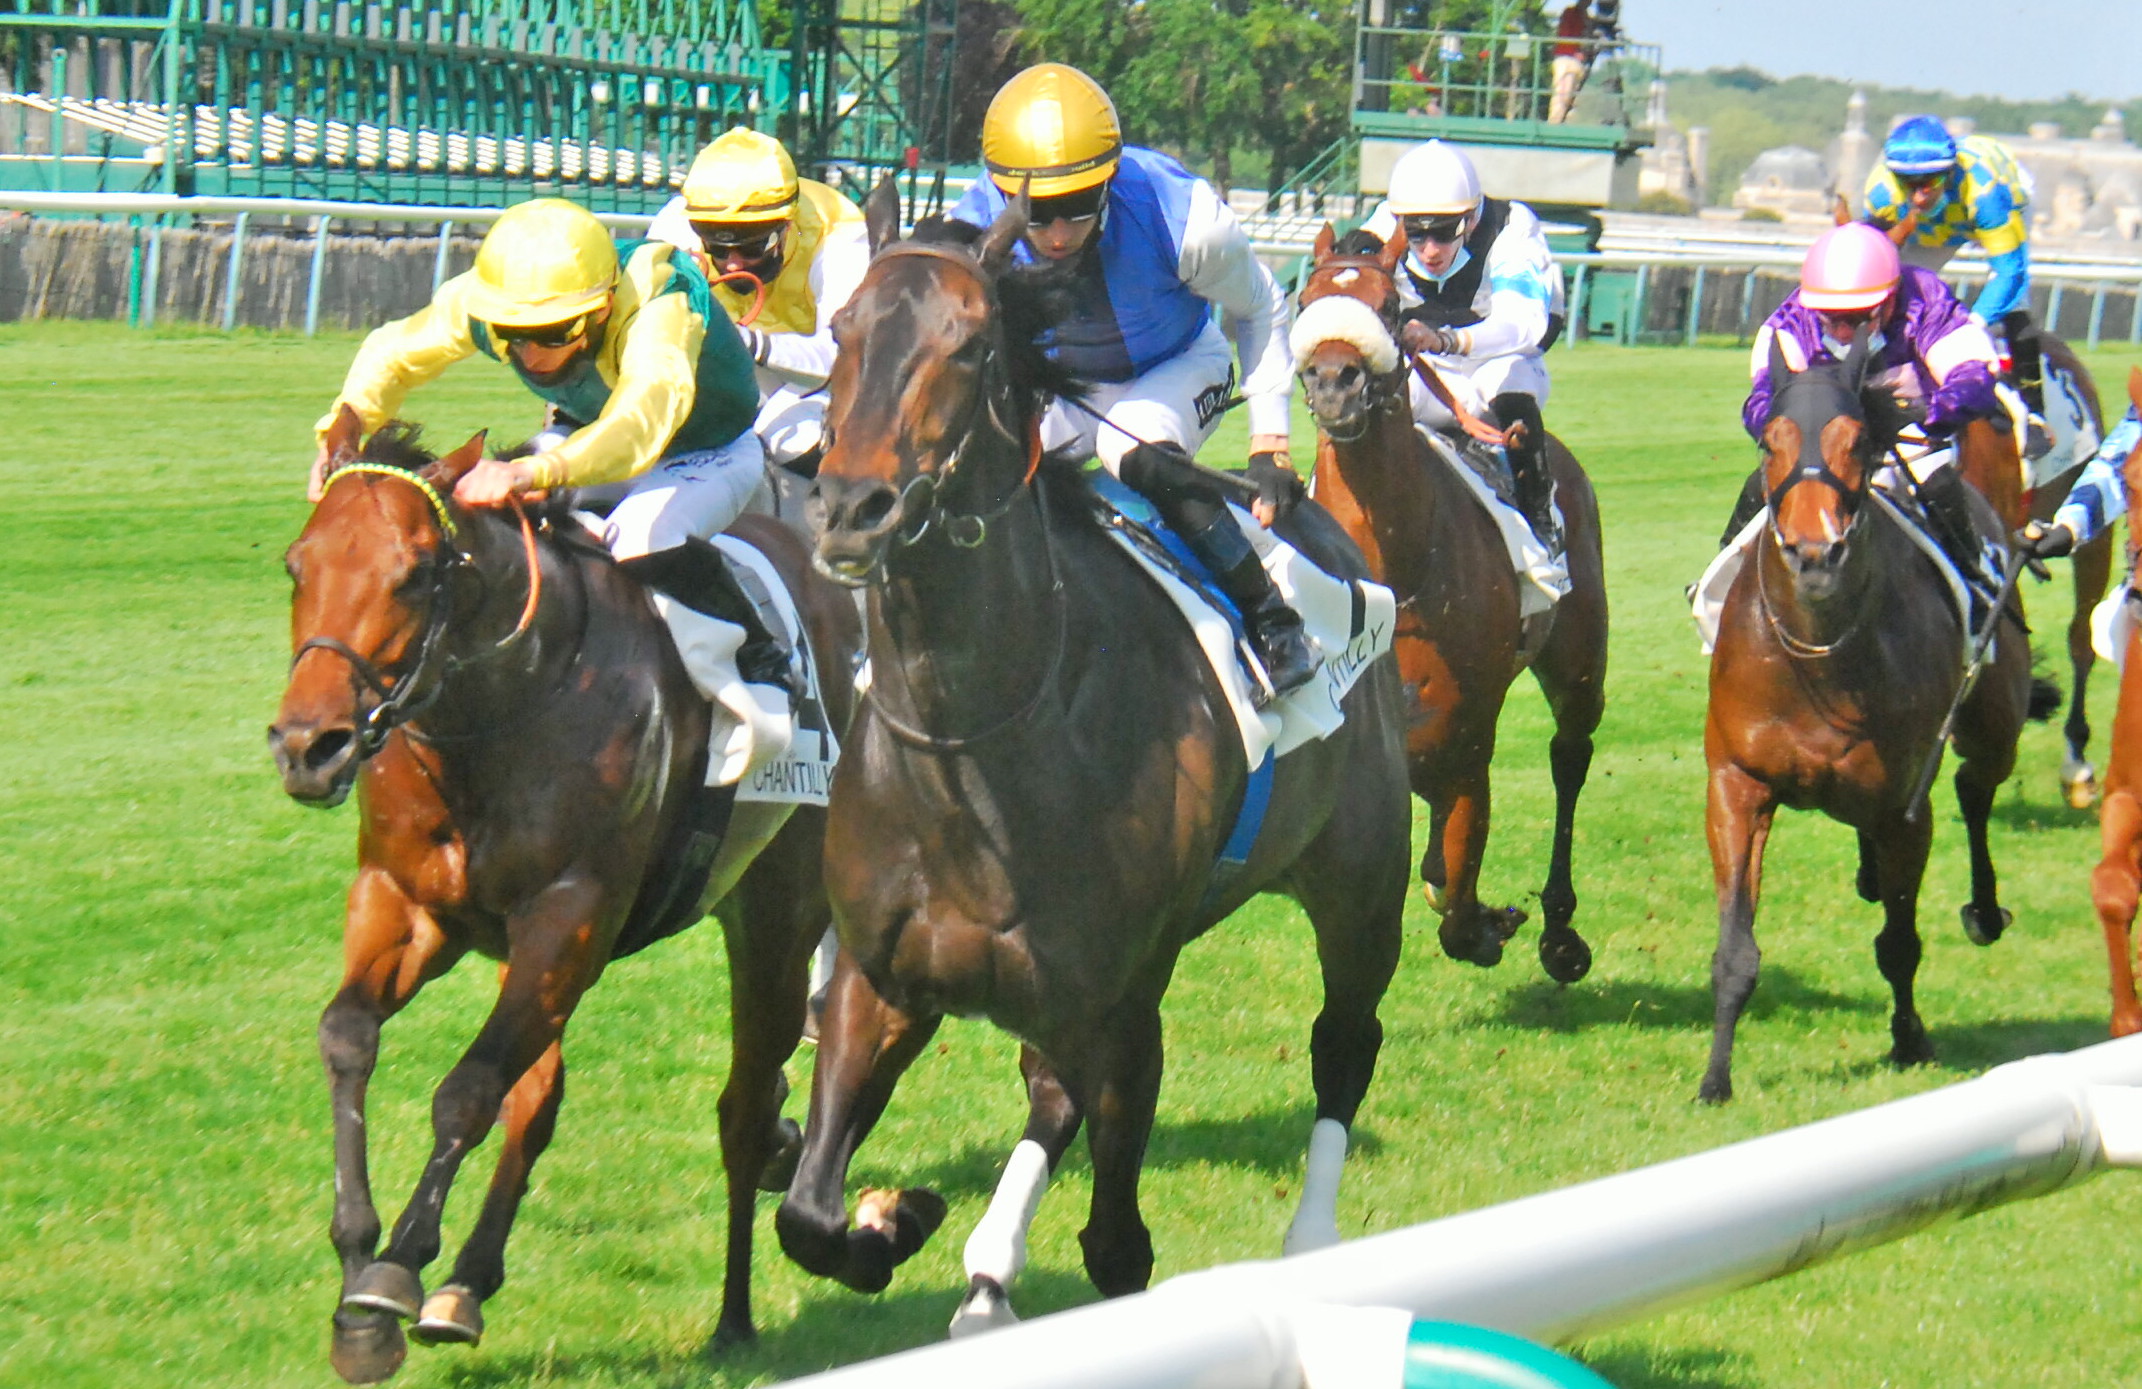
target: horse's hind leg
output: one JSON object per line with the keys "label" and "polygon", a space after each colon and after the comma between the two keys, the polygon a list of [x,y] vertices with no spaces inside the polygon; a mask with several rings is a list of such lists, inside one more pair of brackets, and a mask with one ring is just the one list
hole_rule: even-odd
{"label": "horse's hind leg", "polygon": [[969,1287],[948,1331],[954,1339],[1016,1321],[1008,1297],[1009,1288],[1026,1261],[1028,1231],[1050,1177],[1078,1130],[1082,1115],[1058,1076],[1034,1047],[1023,1046],[1020,1064],[1029,1096],[1029,1118],[1024,1134],[1008,1159],[989,1206],[964,1247],[963,1262]]}
{"label": "horse's hind leg", "polygon": [[1966,825],[1971,869],[1971,899],[1960,911],[1965,934],[1977,945],[1988,945],[1999,938],[2012,918],[1998,902],[1996,874],[1990,850],[1988,829],[1995,793],[2014,768],[2017,736],[2022,726],[2029,678],[2027,638],[2018,626],[2003,632],[1997,663],[1988,669],[1960,711],[1954,742],[1960,760],[1953,779],[1956,797]]}
{"label": "horse's hind leg", "polygon": [[385,872],[371,866],[361,870],[349,896],[345,936],[346,973],[342,984],[322,1015],[317,1036],[331,1091],[337,1192],[330,1234],[342,1268],[342,1304],[334,1315],[330,1362],[340,1376],[354,1384],[386,1379],[398,1369],[407,1351],[399,1316],[415,1314],[415,1307],[386,1309],[373,1302],[351,1299],[365,1270],[375,1258],[382,1227],[369,1182],[365,1113],[368,1082],[376,1064],[382,1024],[460,957],[461,949],[447,941],[429,917],[409,903]]}
{"label": "horse's hind leg", "polygon": [[1914,981],[1923,950],[1915,921],[1916,906],[1932,836],[1932,815],[1924,814],[1913,820],[1901,815],[1876,835],[1876,856],[1885,925],[1874,943],[1878,967],[1893,991],[1891,1062],[1901,1068],[1933,1060],[1933,1050],[1914,1003]]}
{"label": "horse's hind leg", "polygon": [[2086,758],[2091,731],[2086,709],[2089,676],[2096,661],[2091,629],[2093,611],[2106,592],[2112,568],[2113,529],[2109,528],[2073,554],[2072,568],[2075,604],[2066,633],[2073,682],[2069,709],[2063,729],[2066,753],[2061,775],[2064,796],[2070,806],[2080,810],[2089,807],[2096,800],[2097,786],[2094,769]]}
{"label": "horse's hind leg", "polygon": [[479,1218],[456,1260],[449,1282],[426,1297],[411,1336],[427,1344],[478,1344],[483,1333],[482,1306],[505,1282],[504,1249],[535,1163],[551,1141],[565,1089],[561,1042],[554,1042],[515,1082],[500,1110],[499,1122],[505,1133],[499,1157]]}
{"label": "horse's hind leg", "polygon": [[1592,963],[1591,949],[1571,925],[1577,905],[1572,872],[1573,832],[1577,802],[1586,783],[1594,749],[1594,734],[1604,711],[1604,612],[1595,615],[1596,641],[1580,620],[1593,615],[1581,607],[1556,615],[1556,627],[1534,670],[1556,721],[1550,748],[1550,764],[1556,798],[1554,836],[1548,875],[1541,894],[1543,928],[1538,950],[1549,977],[1566,984],[1586,976]]}
{"label": "horse's hind leg", "polygon": [[785,1253],[803,1269],[865,1293],[884,1290],[895,1267],[918,1251],[944,1219],[943,1198],[925,1189],[865,1193],[858,1205],[858,1225],[851,1229],[843,1191],[849,1162],[884,1111],[899,1078],[936,1032],[942,1016],[911,1017],[883,1001],[844,950],[837,960],[817,1050],[803,1151],[790,1186],[776,1213],[776,1230]]}
{"label": "horse's hind leg", "polygon": [[2137,1002],[2131,929],[2137,909],[2138,891],[2142,891],[2142,806],[2130,792],[2117,790],[2106,799],[2101,814],[2101,860],[2092,873],[2092,897],[2107,945],[2112,1008],[2110,1028],[2113,1037],[2125,1037],[2142,1030],[2142,1003]]}

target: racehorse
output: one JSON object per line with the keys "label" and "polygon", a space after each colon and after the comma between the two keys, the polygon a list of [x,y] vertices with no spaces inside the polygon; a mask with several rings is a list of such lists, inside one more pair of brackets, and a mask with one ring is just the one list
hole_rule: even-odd
{"label": "racehorse", "polygon": [[[1495,522],[1416,428],[1408,403],[1405,356],[1393,337],[1398,303],[1395,270],[1407,247],[1402,236],[1380,245],[1372,233],[1354,233],[1341,253],[1328,224],[1315,242],[1312,273],[1300,294],[1305,324],[1329,322],[1336,334],[1305,351],[1297,363],[1307,402],[1321,426],[1313,492],[1366,554],[1372,572],[1401,596],[1395,648],[1409,704],[1408,752],[1412,788],[1430,807],[1430,838],[1420,866],[1430,901],[1441,911],[1440,942],[1453,958],[1493,966],[1525,914],[1515,907],[1489,908],[1478,901],[1477,882],[1489,832],[1490,770],[1499,716],[1510,685],[1529,664],[1556,721],[1549,757],[1557,801],[1552,856],[1541,899],[1545,920],[1538,953],[1550,977],[1570,983],[1588,972],[1591,951],[1570,924],[1576,907],[1571,871],[1573,823],[1603,708],[1608,625],[1597,500],[1581,466],[1557,438],[1545,440],[1567,539],[1570,591],[1548,612],[1520,620],[1518,580]],[[1361,301],[1375,316],[1327,310],[1310,319],[1313,304],[1339,296]]]}
{"label": "racehorse", "polygon": [[[1094,516],[1089,486],[1065,459],[1042,460],[1038,435],[1046,364],[1032,349],[1012,247],[1027,231],[1021,197],[975,242],[960,225],[927,218],[911,240],[895,240],[899,204],[884,184],[865,207],[875,259],[839,317],[826,451],[812,495],[820,569],[867,592],[870,678],[829,803],[828,888],[843,949],[823,1020],[802,1157],[776,1221],[783,1248],[806,1270],[875,1292],[942,1220],[943,1202],[927,1190],[866,1193],[852,1229],[843,1192],[849,1162],[945,1014],[982,1015],[1022,1039],[1031,1117],[989,1214],[968,1249],[970,1283],[954,1332],[1010,1319],[1004,1288],[1023,1259],[1025,1228],[1048,1176],[1085,1120],[1094,1171],[1090,1221],[1080,1236],[1088,1275],[1110,1297],[1145,1287],[1155,1258],[1136,1192],[1162,1073],[1160,1002],[1183,946],[1261,891],[1288,891],[1303,907],[1315,931],[1326,1000],[1310,1034],[1317,1120],[1293,1248],[1334,1242],[1337,1169],[1381,1042],[1377,1008],[1397,963],[1409,848],[1396,671],[1376,660],[1346,698],[1343,727],[1276,760],[1263,827],[1239,874],[1221,878],[1214,863],[1253,784],[1237,721],[1180,615]],[[1365,578],[1359,557],[1320,509],[1305,503],[1281,529],[1342,577]]]}
{"label": "racehorse", "polygon": [[[2104,933],[2109,959],[2112,1002],[2111,1031],[2115,1037],[2142,1032],[2142,1004],[2136,997],[2131,930],[2142,885],[2142,656],[2137,655],[2138,630],[2130,626],[2126,640],[2101,816],[2101,860],[2092,874],[2092,898]],[[2130,517],[2137,514],[2135,502],[2142,491],[2142,449],[2137,449],[2123,465]],[[2142,368],[2133,368],[2129,377],[2129,398],[2142,406]],[[2132,574],[2138,549],[2130,528],[2129,565]]]}
{"label": "racehorse", "polygon": [[[563,1094],[562,1032],[576,1004],[612,960],[699,919],[703,903],[719,902],[732,974],[732,1068],[718,1105],[730,1224],[719,1342],[751,1336],[750,1262],[754,1190],[797,1136],[779,1116],[782,1065],[802,1031],[806,959],[828,919],[822,884],[823,811],[784,804],[735,803],[702,894],[674,887],[673,861],[690,852],[686,806],[703,780],[710,717],[645,594],[573,520],[536,530],[523,513],[462,510],[445,499],[482,453],[482,435],[435,462],[404,425],[378,431],[359,455],[356,416],[346,411],[328,441],[339,466],[289,554],[294,664],[269,740],[288,795],[326,807],[359,792],[359,865],[347,902],[344,979],[322,1016],[318,1035],[332,1094],[337,1192],[330,1236],[344,1268],[331,1363],[357,1384],[389,1377],[405,1357],[404,1318],[419,1341],[474,1343],[482,1333],[481,1305],[504,1281],[503,1249],[533,1164],[550,1141]],[[503,962],[498,998],[481,1030],[433,1095],[434,1149],[385,1248],[369,1185],[364,1103],[383,1024],[470,951]],[[775,562],[802,612],[836,728],[847,719],[859,625],[849,596],[812,573],[802,540],[770,518],[743,517],[735,528]],[[440,1253],[442,1210],[458,1167],[497,1121],[506,1133],[482,1211],[445,1284],[426,1298],[418,1274]]]}
{"label": "racehorse", "polygon": [[[1727,596],[1713,655],[1704,748],[1709,771],[1707,821],[1720,915],[1720,939],[1713,961],[1714,1037],[1700,1098],[1719,1103],[1731,1098],[1730,1059],[1734,1028],[1756,982],[1759,954],[1754,934],[1763,853],[1777,806],[1818,809],[1859,830],[1858,892],[1885,910],[1875,958],[1894,995],[1891,1060],[1900,1067],[1931,1060],[1932,1049],[1913,1002],[1913,981],[1921,953],[1915,907],[1932,836],[1932,815],[1917,796],[1917,782],[1965,679],[1966,637],[1933,563],[1871,491],[1870,482],[1900,423],[1896,403],[1879,390],[1863,390],[1868,357],[1863,335],[1843,360],[1793,374],[1776,347],[1769,367],[1779,387],[1761,442],[1769,521]],[[1961,760],[1953,781],[1970,840],[1972,895],[1961,911],[1965,931],[1976,944],[1990,944],[2007,924],[1986,839],[1994,792],[2011,771],[2029,697],[2030,654],[2019,608],[2011,602],[1998,620],[1989,662],[1961,702],[1952,737]],[[1986,449],[2016,468],[2015,438],[1982,420],[1967,425],[1957,444],[1968,457]],[[1990,506],[1973,505],[1983,533],[2006,535]]]}

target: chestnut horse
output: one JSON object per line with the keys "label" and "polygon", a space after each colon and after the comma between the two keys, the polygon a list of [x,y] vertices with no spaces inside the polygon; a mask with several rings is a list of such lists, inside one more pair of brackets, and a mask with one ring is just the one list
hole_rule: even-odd
{"label": "chestnut horse", "polygon": [[[1966,634],[1933,563],[1870,491],[1871,478],[1894,439],[1896,405],[1880,390],[1863,390],[1867,356],[1863,337],[1844,360],[1794,374],[1775,349],[1770,372],[1780,385],[1761,439],[1769,521],[1727,596],[1713,655],[1704,747],[1709,770],[1707,822],[1720,916],[1720,941],[1713,960],[1714,1038],[1699,1097],[1717,1103],[1731,1098],[1730,1057],[1735,1025],[1756,983],[1759,958],[1754,932],[1764,850],[1777,807],[1822,810],[1859,831],[1858,892],[1885,909],[1875,957],[1894,997],[1891,1060],[1900,1067],[1931,1060],[1932,1048],[1912,1000],[1921,950],[1915,907],[1932,836],[1932,817],[1915,799],[1915,784],[1965,679]],[[1962,759],[1953,779],[1970,844],[1972,895],[1961,914],[1972,941],[1988,945],[2007,925],[1986,838],[1994,792],[2011,771],[2029,697],[2030,653],[2020,611],[2012,602],[2001,616],[1988,663],[1961,704],[1951,741]],[[1967,463],[1983,450],[2017,468],[2014,437],[1976,420],[1958,436]],[[1973,505],[1987,536],[2007,534],[1989,505]]]}
{"label": "chestnut horse", "polygon": [[[2131,930],[2142,888],[2142,657],[2137,654],[2142,628],[2130,627],[2126,642],[2101,814],[2101,860],[2092,874],[2092,897],[2105,937],[2109,960],[2112,1003],[2111,1032],[2116,1037],[2142,1032],[2142,1002],[2137,1002]],[[2123,470],[2130,517],[2142,515],[2136,504],[2142,497],[2142,447],[2125,461]],[[2129,377],[2129,398],[2142,407],[2142,368],[2132,368]],[[2130,519],[2129,566],[2132,577],[2138,551]],[[2110,537],[2110,525],[2101,535]]]}
{"label": "chestnut horse", "polygon": [[[1396,670],[1377,660],[1347,695],[1343,727],[1276,760],[1262,830],[1240,871],[1224,876],[1215,862],[1253,785],[1236,718],[1180,613],[1094,516],[1090,488],[1066,460],[1039,459],[1040,363],[1018,295],[1034,291],[1009,261],[1028,224],[1022,197],[974,244],[958,224],[926,220],[913,240],[894,242],[898,207],[884,186],[865,208],[875,259],[839,318],[826,451],[812,494],[821,569],[868,592],[871,672],[829,806],[828,887],[843,948],[823,1019],[802,1159],[776,1220],[784,1249],[808,1270],[874,1292],[935,1228],[944,1204],[928,1191],[866,1194],[852,1228],[843,1195],[848,1164],[945,1014],[982,1015],[1023,1040],[1031,1117],[989,1214],[968,1247],[969,1290],[954,1331],[1009,1319],[1004,1288],[1024,1258],[1025,1230],[1046,1179],[1085,1119],[1093,1166],[1091,1218],[1080,1238],[1092,1283],[1111,1297],[1146,1287],[1155,1255],[1136,1192],[1162,1075],[1160,1002],[1184,945],[1262,891],[1294,895],[1315,931],[1325,1002],[1310,1035],[1317,1112],[1293,1249],[1337,1241],[1334,1200],[1349,1127],[1370,1083],[1383,1031],[1376,1011],[1397,963],[1410,847]],[[1319,508],[1305,502],[1280,529],[1339,576],[1365,578],[1359,555]]]}
{"label": "chestnut horse", "polygon": [[[1321,315],[1378,339],[1370,343],[1337,336],[1307,349],[1296,363],[1308,405],[1320,424],[1313,493],[1362,548],[1372,572],[1400,596],[1395,648],[1409,705],[1408,752],[1412,788],[1430,807],[1430,838],[1420,865],[1430,901],[1441,911],[1440,942],[1451,957],[1492,966],[1525,914],[1515,907],[1487,908],[1478,901],[1477,882],[1489,832],[1490,768],[1501,710],[1511,684],[1529,664],[1556,723],[1549,751],[1556,805],[1551,861],[1540,899],[1545,919],[1538,953],[1549,976],[1568,983],[1585,976],[1591,951],[1571,925],[1577,903],[1571,873],[1573,823],[1604,704],[1608,622],[1597,501],[1586,474],[1559,440],[1548,435],[1545,450],[1564,524],[1571,589],[1551,611],[1520,621],[1518,579],[1494,520],[1416,428],[1408,400],[1405,354],[1396,348],[1397,266],[1407,247],[1402,236],[1380,246],[1372,233],[1354,232],[1340,253],[1328,224],[1315,242],[1313,271],[1300,295],[1305,317],[1317,301],[1343,295],[1366,304],[1376,317]],[[1378,373],[1369,360],[1389,350],[1398,365]]]}
{"label": "chestnut horse", "polygon": [[[822,884],[823,811],[780,804],[734,804],[702,898],[660,896],[693,822],[679,822],[705,768],[710,706],[691,686],[645,593],[571,520],[540,535],[511,512],[461,510],[444,499],[481,454],[482,437],[434,462],[406,426],[381,430],[355,458],[356,419],[347,413],[330,442],[341,461],[285,563],[293,579],[293,668],[269,739],[288,794],[305,804],[335,806],[355,787],[360,802],[358,869],[347,900],[344,978],[320,1020],[319,1039],[331,1086],[337,1192],[331,1234],[344,1274],[331,1360],[346,1380],[369,1383],[393,1374],[405,1355],[404,1318],[422,1342],[476,1342],[483,1304],[504,1282],[503,1250],[532,1166],[550,1140],[563,1094],[562,1032],[578,1001],[612,960],[720,905],[732,974],[732,1067],[718,1106],[729,1219],[727,1274],[717,1341],[750,1336],[750,1257],[755,1188],[795,1133],[779,1116],[783,1065],[803,1028],[805,965],[828,919]],[[498,999],[473,1042],[434,1092],[434,1149],[384,1249],[368,1178],[365,1097],[384,1022],[470,951],[503,962]],[[805,620],[835,727],[847,718],[859,628],[849,596],[810,572],[804,544],[775,520],[745,516],[736,527],[783,572]],[[483,1208],[446,1284],[426,1298],[418,1274],[440,1253],[442,1211],[459,1165],[497,1122],[506,1132]]]}

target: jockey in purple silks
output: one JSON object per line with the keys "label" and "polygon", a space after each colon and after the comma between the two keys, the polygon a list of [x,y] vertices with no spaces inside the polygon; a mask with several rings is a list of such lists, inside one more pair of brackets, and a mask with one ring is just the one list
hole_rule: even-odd
{"label": "jockey in purple silks", "polygon": [[[2012,419],[2015,412],[1996,390],[1997,353],[1987,330],[1931,271],[1902,267],[1895,247],[1885,235],[1864,223],[1834,228],[1815,241],[1803,263],[1800,288],[1787,297],[1756,334],[1751,360],[1752,388],[1743,410],[1743,426],[1758,441],[1769,418],[1773,388],[1770,358],[1774,341],[1791,370],[1843,360],[1859,336],[1868,335],[1873,359],[1866,382],[1887,390],[1920,426],[1930,444],[1939,444],[1974,418]],[[1963,481],[1950,464],[1951,451],[1934,447],[1909,463],[1914,489],[1943,548],[1973,582],[1989,581]],[[1761,467],[1750,475],[1720,545],[1730,544],[1765,503]]]}

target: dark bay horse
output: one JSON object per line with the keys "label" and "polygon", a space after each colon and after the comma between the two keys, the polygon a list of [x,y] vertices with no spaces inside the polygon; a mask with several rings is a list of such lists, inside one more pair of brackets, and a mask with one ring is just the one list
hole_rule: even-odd
{"label": "dark bay horse", "polygon": [[[347,413],[330,443],[341,463],[285,563],[292,577],[294,665],[269,739],[288,794],[306,804],[334,806],[355,786],[360,804],[358,870],[347,900],[344,979],[322,1016],[318,1037],[332,1092],[337,1195],[330,1237],[344,1269],[331,1358],[343,1377],[361,1384],[391,1376],[405,1355],[404,1318],[423,1342],[475,1342],[482,1333],[481,1305],[504,1281],[503,1249],[533,1164],[551,1139],[563,1092],[562,1032],[578,1001],[613,958],[698,918],[705,903],[719,902],[732,972],[732,1067],[718,1106],[729,1215],[728,1262],[718,1341],[750,1336],[750,1253],[755,1189],[794,1132],[780,1120],[781,1067],[802,1031],[806,961],[828,918],[822,875],[823,811],[780,804],[735,804],[702,899],[656,900],[686,828],[679,819],[705,768],[710,707],[691,686],[646,595],[569,519],[541,536],[509,512],[460,510],[445,499],[481,454],[482,437],[434,462],[405,427],[382,430],[356,455],[356,418]],[[503,962],[498,998],[480,1031],[433,1096],[433,1151],[385,1247],[370,1189],[364,1107],[384,1022],[469,952]],[[777,563],[804,615],[836,727],[848,717],[859,625],[849,596],[812,573],[803,542],[770,518],[743,517],[736,528]],[[441,1213],[458,1167],[497,1123],[505,1136],[482,1211],[445,1284],[426,1297],[418,1275],[441,1251]]]}
{"label": "dark bay horse", "polygon": [[[942,1219],[943,1202],[927,1191],[866,1194],[852,1228],[843,1192],[848,1164],[945,1013],[985,1016],[1023,1040],[1031,1117],[989,1216],[968,1247],[969,1292],[955,1331],[1009,1318],[1004,1288],[1023,1260],[1025,1226],[1049,1174],[1085,1120],[1094,1170],[1090,1221],[1080,1236],[1088,1276],[1106,1296],[1144,1288],[1155,1258],[1136,1192],[1162,1074],[1160,1003],[1183,946],[1261,891],[1291,893],[1314,927],[1326,1001],[1310,1032],[1317,1121],[1292,1248],[1333,1242],[1338,1166],[1382,1041],[1377,1009],[1397,962],[1408,865],[1408,815],[1396,670],[1377,660],[1348,694],[1344,727],[1277,760],[1261,834],[1238,874],[1218,876],[1215,860],[1253,783],[1234,715],[1180,615],[1091,513],[1088,486],[1064,461],[1039,459],[1037,369],[1009,260],[1027,225],[1022,198],[975,245],[954,225],[926,221],[914,240],[896,242],[897,204],[882,187],[865,209],[876,258],[839,318],[826,452],[813,494],[821,569],[868,592],[871,672],[829,807],[828,887],[843,948],[822,1027],[802,1160],[776,1220],[783,1247],[806,1269],[872,1292]],[[1282,529],[1342,577],[1364,577],[1360,557],[1319,508],[1305,504]]]}
{"label": "dark bay horse", "polygon": [[[1489,832],[1490,769],[1499,718],[1509,687],[1529,663],[1556,721],[1549,757],[1557,802],[1551,860],[1541,899],[1545,920],[1538,952],[1549,975],[1566,983],[1585,976],[1591,951],[1570,924],[1577,906],[1571,872],[1573,823],[1603,708],[1608,624],[1597,500],[1582,468],[1557,438],[1545,441],[1567,537],[1570,590],[1551,611],[1521,620],[1516,576],[1495,521],[1416,429],[1408,401],[1405,357],[1396,347],[1397,265],[1407,246],[1402,236],[1380,246],[1372,233],[1356,233],[1341,254],[1328,224],[1315,243],[1315,267],[1300,296],[1305,315],[1315,302],[1341,296],[1360,301],[1375,315],[1318,316],[1361,331],[1327,339],[1306,350],[1297,363],[1307,402],[1321,426],[1313,492],[1366,554],[1371,571],[1400,597],[1395,649],[1409,702],[1407,742],[1412,788],[1430,807],[1430,837],[1420,867],[1431,901],[1443,914],[1440,941],[1452,957],[1493,966],[1524,915],[1517,907],[1486,908],[1476,887]],[[1368,357],[1387,347],[1396,363],[1376,371]]]}
{"label": "dark bay horse", "polygon": [[[2101,860],[2092,874],[2092,897],[2104,934],[2109,960],[2112,1004],[2111,1031],[2115,1037],[2142,1032],[2142,1004],[2136,996],[2134,948],[2131,933],[2142,885],[2142,654],[2138,654],[2142,629],[2131,628],[2126,640],[2101,815]],[[2124,471],[2130,518],[2142,514],[2135,506],[2142,493],[2142,447],[2127,458]],[[2142,407],[2142,368],[2132,368],[2129,377],[2129,398]],[[2138,549],[2130,519],[2129,568],[2132,576]]]}
{"label": "dark bay horse", "polygon": [[[2112,568],[2113,534],[2110,526],[2071,555],[2074,604],[2066,628],[2066,644],[2072,682],[2064,725],[2065,757],[2061,773],[2063,795],[2078,810],[2093,805],[2097,795],[2096,774],[2086,755],[2091,732],[2086,709],[2088,678],[2096,660],[2091,633],[2091,615],[2108,588]],[[1969,461],[1959,460],[1965,476],[1984,493],[2011,532],[2032,519],[2049,520],[2066,499],[2087,458],[2044,486],[2027,490],[2021,467],[1998,450],[1982,449]],[[2044,364],[2069,374],[2082,394],[2091,425],[2101,438],[2105,428],[2099,396],[2092,378],[2067,344],[2046,331],[2039,334]],[[2057,705],[2059,691],[2047,683],[2047,710]],[[2047,401],[2048,411],[2062,404],[2056,397]]]}
{"label": "dark bay horse", "polygon": [[[1772,380],[1782,382],[1761,439],[1769,521],[1727,596],[1713,656],[1704,747],[1709,771],[1707,825],[1721,919],[1713,963],[1714,1037],[1700,1098],[1717,1103],[1731,1098],[1730,1057],[1735,1025],[1755,985],[1760,955],[1754,932],[1764,850],[1777,807],[1820,810],[1859,830],[1859,893],[1885,910],[1874,953],[1894,998],[1891,1060],[1901,1066],[1929,1061],[1933,1051],[1912,1000],[1921,950],[1915,907],[1933,832],[1930,809],[1913,803],[1916,783],[1964,677],[1966,638],[1934,565],[1869,490],[1873,473],[1895,435],[1894,401],[1863,386],[1867,356],[1863,336],[1844,361],[1793,374],[1779,353],[1772,354]],[[1969,837],[1973,892],[1961,915],[1970,939],[1988,945],[2007,925],[1986,838],[1995,789],[2010,774],[2029,696],[2030,655],[2019,609],[2012,604],[2000,620],[1990,660],[1962,704],[1951,740],[1961,760],[1953,781]],[[2001,452],[2016,467],[2014,436],[1977,420],[1958,437],[1960,450]],[[2006,534],[1990,506],[1974,506],[1986,535]]]}

